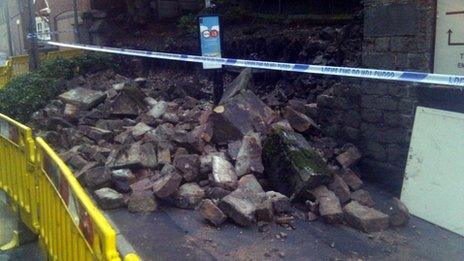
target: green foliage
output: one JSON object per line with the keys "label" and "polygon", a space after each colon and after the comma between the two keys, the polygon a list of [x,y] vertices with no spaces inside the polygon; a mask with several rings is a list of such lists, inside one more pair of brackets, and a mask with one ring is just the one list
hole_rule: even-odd
{"label": "green foliage", "polygon": [[57,58],[45,61],[37,71],[29,73],[13,78],[4,88],[0,90],[0,113],[7,115],[21,122],[28,122],[32,113],[42,108],[51,100],[64,91],[64,84],[59,84],[64,80],[68,80],[80,74],[90,73],[105,69],[112,69],[117,70],[119,63],[115,62],[111,55],[105,54],[88,53],[71,59]]}
{"label": "green foliage", "polygon": [[197,30],[196,20],[197,22],[196,16],[192,14],[188,14],[180,17],[178,22],[178,26],[181,31],[187,34],[195,34]]}

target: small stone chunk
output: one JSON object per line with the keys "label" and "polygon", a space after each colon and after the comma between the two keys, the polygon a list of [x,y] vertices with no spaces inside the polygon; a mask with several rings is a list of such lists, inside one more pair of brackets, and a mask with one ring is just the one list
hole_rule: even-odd
{"label": "small stone chunk", "polygon": [[304,114],[299,112],[288,106],[284,109],[283,113],[283,117],[288,120],[293,129],[294,129],[299,132],[304,132],[310,130],[318,130],[319,128],[315,121],[310,118]]}
{"label": "small stone chunk", "polygon": [[395,227],[402,226],[403,226],[408,223],[410,216],[409,210],[408,209],[405,204],[401,202],[398,198],[393,198],[390,203],[389,210],[388,208],[388,213],[390,217],[390,225]]}
{"label": "small stone chunk", "polygon": [[139,191],[134,193],[129,197],[128,204],[128,211],[132,213],[146,213],[156,211],[158,207],[158,203],[152,192],[148,191]]}
{"label": "small stone chunk", "polygon": [[341,177],[335,174],[334,173],[334,178],[333,182],[328,185],[328,188],[333,191],[340,200],[342,204],[350,200],[350,190],[348,186]]}
{"label": "small stone chunk", "polygon": [[347,168],[351,167],[352,166],[358,162],[361,158],[361,154],[358,149],[354,146],[351,146],[343,153],[337,156],[336,158],[338,162],[342,167]]}
{"label": "small stone chunk", "polygon": [[205,194],[204,190],[195,183],[187,183],[182,185],[176,193],[175,192],[174,199],[175,205],[179,207],[179,208],[190,209],[194,209],[201,201],[204,198]]}
{"label": "small stone chunk", "polygon": [[353,227],[367,233],[376,232],[384,230],[388,228],[389,222],[389,217],[385,214],[372,208],[367,207],[360,204],[356,201],[352,201],[343,208],[345,214],[345,218],[348,224]]}
{"label": "small stone chunk", "polygon": [[344,169],[340,175],[345,182],[350,188],[353,191],[357,190],[361,188],[363,184],[362,180],[351,170],[349,169]]}
{"label": "small stone chunk", "polygon": [[272,191],[268,191],[267,193],[266,191],[266,195],[272,202],[273,208],[276,213],[281,213],[290,212],[291,208],[290,199],[286,196],[278,192]]}
{"label": "small stone chunk", "polygon": [[227,218],[227,216],[214,204],[212,200],[208,199],[204,199],[201,203],[198,208],[199,211],[205,219],[215,226],[220,226]]}
{"label": "small stone chunk", "polygon": [[198,155],[194,154],[186,154],[184,155],[179,155],[175,157],[174,162],[174,166],[180,171],[182,176],[187,182],[191,182],[197,180],[199,176],[200,172],[200,158]]}
{"label": "small stone chunk", "polygon": [[180,185],[183,177],[178,174],[176,169],[171,165],[165,165],[162,170],[160,174],[164,175],[153,183],[153,190],[157,197],[162,198],[166,198],[170,196],[176,192]]}
{"label": "small stone chunk", "polygon": [[375,204],[375,203],[368,192],[364,190],[361,189],[356,191],[351,194],[351,199],[358,202],[362,205],[369,207],[373,207]]}
{"label": "small stone chunk", "polygon": [[321,186],[311,191],[315,196],[319,204],[319,213],[325,222],[329,224],[333,224],[340,223],[343,218],[343,212],[341,206],[340,201],[333,191],[329,191],[326,186]]}
{"label": "small stone chunk", "polygon": [[222,187],[226,189],[233,190],[237,188],[237,176],[234,168],[231,163],[221,157],[216,156],[212,156],[212,180],[214,185],[217,186]]}
{"label": "small stone chunk", "polygon": [[95,191],[96,200],[99,205],[103,210],[116,209],[124,206],[124,200],[123,195],[114,190],[110,188],[105,187]]}

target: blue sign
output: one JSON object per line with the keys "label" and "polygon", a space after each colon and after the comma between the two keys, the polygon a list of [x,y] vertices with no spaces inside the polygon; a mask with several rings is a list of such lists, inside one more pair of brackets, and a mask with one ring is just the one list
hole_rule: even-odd
{"label": "blue sign", "polygon": [[[221,58],[222,53],[221,52],[221,36],[219,18],[218,16],[199,16],[200,40],[202,56],[210,57]],[[223,67],[219,64],[209,63],[203,63],[203,69],[215,69]]]}

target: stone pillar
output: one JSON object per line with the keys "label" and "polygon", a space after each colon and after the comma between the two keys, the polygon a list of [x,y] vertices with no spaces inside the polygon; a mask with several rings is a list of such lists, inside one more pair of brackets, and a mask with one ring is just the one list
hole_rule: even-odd
{"label": "stone pillar", "polygon": [[[363,80],[361,84],[360,105],[361,122],[359,146],[364,155],[361,165],[364,174],[370,178],[385,184],[397,191],[401,188],[406,162],[414,116],[415,108],[418,103],[418,89],[428,87],[423,85],[392,82]],[[434,41],[436,0],[423,0],[419,1],[411,0],[402,1],[382,0],[365,0],[363,55],[363,67],[371,68],[431,72],[433,65],[433,51]]]}

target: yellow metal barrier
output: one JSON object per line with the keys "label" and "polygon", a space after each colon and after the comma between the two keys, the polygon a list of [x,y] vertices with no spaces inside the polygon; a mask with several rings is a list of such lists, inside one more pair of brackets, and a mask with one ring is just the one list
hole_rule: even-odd
{"label": "yellow metal barrier", "polygon": [[[11,57],[7,62],[5,66],[0,67],[0,89],[4,87],[11,79],[13,77],[24,74],[29,72],[29,55],[19,56]],[[67,58],[71,58],[79,55],[83,53],[81,50],[65,50],[61,51],[53,51],[46,54],[40,54],[39,58],[42,61],[59,57]]]}
{"label": "yellow metal barrier", "polygon": [[[49,257],[53,260],[106,260],[115,261],[121,259],[116,247],[116,232],[95,205],[65,164],[47,144],[43,139],[39,138],[34,142],[31,129],[5,116],[0,113],[0,186],[19,207],[21,218],[34,233],[38,234],[42,244],[46,247]],[[136,254],[130,253],[123,259],[129,261],[136,261],[140,260]]]}

